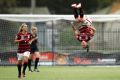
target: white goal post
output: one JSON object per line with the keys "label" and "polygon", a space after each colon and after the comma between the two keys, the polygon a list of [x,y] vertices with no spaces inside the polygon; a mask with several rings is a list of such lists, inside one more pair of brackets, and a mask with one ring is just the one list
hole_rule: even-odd
{"label": "white goal post", "polygon": [[[71,26],[71,22],[75,20],[74,15],[39,15],[33,14],[35,15],[29,14],[0,14],[0,46],[0,59],[2,62],[3,63],[0,62],[0,65],[9,64],[11,64],[11,56],[12,58],[12,59],[16,59],[16,54],[18,45],[16,43],[15,45],[14,39],[18,31],[20,25],[25,22],[28,25],[29,33],[31,29],[31,26],[36,26],[38,29],[38,39],[39,43],[38,45],[39,51],[44,53],[47,52],[56,52],[61,54],[65,54],[69,55],[68,57],[64,56],[63,57],[60,55],[55,58],[61,61],[61,57],[62,58],[66,60],[70,59],[68,61],[72,63],[66,63],[69,64],[77,65],[73,63],[79,57],[81,58],[82,57],[81,52],[86,52],[86,50],[82,48],[79,41],[74,37],[74,33]],[[90,40],[89,44],[90,48],[90,52],[94,52],[95,56],[91,54],[91,59],[89,60],[94,61],[90,63],[93,64],[97,64],[99,63],[98,59],[102,57],[102,63],[99,64],[115,64],[115,59],[117,62],[117,58],[119,58],[118,62],[120,61],[120,57],[117,54],[117,52],[120,53],[120,15],[84,15],[92,19],[93,25],[96,29],[96,31],[94,37]],[[110,61],[108,62],[103,62],[106,60],[104,58],[108,58],[106,59]],[[105,53],[106,54],[108,53],[107,57],[103,55],[101,55]],[[52,58],[49,64],[54,60]],[[10,52],[15,53],[13,54],[9,54]],[[45,57],[43,56],[43,58],[47,58]],[[80,63],[76,63],[79,64],[82,64]],[[81,53],[80,54],[76,54],[79,53]],[[98,55],[95,54],[99,53],[98,54]]]}
{"label": "white goal post", "polygon": [[[41,22],[53,20],[62,20],[60,19],[66,20],[70,20],[70,21],[74,20],[74,16],[72,15],[31,15],[27,14],[29,15],[25,14],[20,15],[22,14],[1,14],[0,17],[0,19],[12,21],[27,22]],[[107,22],[116,21],[120,21],[120,15],[84,15],[92,19],[93,22]]]}

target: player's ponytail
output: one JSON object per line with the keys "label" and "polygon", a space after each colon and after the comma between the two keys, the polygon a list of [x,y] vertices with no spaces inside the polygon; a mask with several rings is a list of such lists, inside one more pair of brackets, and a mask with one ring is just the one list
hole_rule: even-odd
{"label": "player's ponytail", "polygon": [[32,34],[34,29],[35,30],[37,31],[37,27],[33,26],[31,28],[31,32]]}
{"label": "player's ponytail", "polygon": [[22,24],[19,28],[19,29],[18,33],[22,32],[22,28],[26,25],[26,23],[22,23]]}

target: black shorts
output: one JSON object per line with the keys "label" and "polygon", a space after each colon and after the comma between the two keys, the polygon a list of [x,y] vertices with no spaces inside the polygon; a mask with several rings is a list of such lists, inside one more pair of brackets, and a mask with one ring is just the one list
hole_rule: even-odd
{"label": "black shorts", "polygon": [[35,51],[36,52],[40,50],[36,47],[31,47],[30,51],[32,55]]}

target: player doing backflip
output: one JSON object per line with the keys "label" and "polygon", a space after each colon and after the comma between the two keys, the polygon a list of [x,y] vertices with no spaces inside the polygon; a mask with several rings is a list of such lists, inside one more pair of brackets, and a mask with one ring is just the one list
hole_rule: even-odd
{"label": "player doing backflip", "polygon": [[96,30],[92,25],[92,20],[89,18],[85,16],[84,15],[83,8],[82,10],[81,3],[77,3],[79,4],[72,4],[71,7],[73,8],[74,12],[74,14],[75,22],[72,23],[72,27],[75,33],[75,35],[76,39],[80,41],[83,48],[87,48],[87,52],[89,49],[88,43],[90,39],[91,40],[94,35],[94,34]]}

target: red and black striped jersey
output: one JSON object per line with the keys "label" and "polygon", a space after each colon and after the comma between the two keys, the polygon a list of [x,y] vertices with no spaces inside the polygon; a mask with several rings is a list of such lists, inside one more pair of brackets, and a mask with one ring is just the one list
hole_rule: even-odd
{"label": "red and black striped jersey", "polygon": [[92,29],[88,26],[84,26],[79,29],[80,33],[83,33],[90,34],[90,32]]}
{"label": "red and black striped jersey", "polygon": [[79,30],[80,34],[76,35],[76,38],[80,41],[89,41],[93,36],[93,34],[91,34],[91,30],[93,30],[91,27],[87,26],[82,26]]}
{"label": "red and black striped jersey", "polygon": [[20,33],[17,34],[17,40],[21,40],[18,45],[18,53],[24,53],[26,51],[30,51],[30,47],[29,42],[30,41],[32,37],[30,33],[26,32],[28,33],[24,34],[20,32]]}

